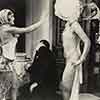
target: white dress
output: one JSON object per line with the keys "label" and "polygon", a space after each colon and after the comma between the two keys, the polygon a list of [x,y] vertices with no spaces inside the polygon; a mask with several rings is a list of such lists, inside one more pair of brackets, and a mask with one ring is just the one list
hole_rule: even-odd
{"label": "white dress", "polygon": [[[66,60],[66,65],[65,70],[64,70],[62,79],[65,85],[65,88],[69,88],[70,86],[71,90],[71,94],[69,100],[79,100],[79,85],[80,81],[82,84],[82,67],[80,64],[79,67],[76,69],[75,70],[74,67],[71,62],[73,60],[77,61],[75,60],[79,58],[77,57],[80,56],[80,50],[79,45],[80,41],[79,39],[77,40],[75,35],[73,31],[70,26],[70,23],[67,21],[74,22],[76,19],[77,21],[80,15],[81,5],[79,0],[56,0],[55,7],[55,15],[62,19],[62,20],[66,20],[67,22],[66,27],[63,33],[63,43],[64,49]],[[74,80],[72,77],[74,74]],[[73,52],[74,49],[76,53]],[[73,68],[74,69],[74,73],[73,70]],[[77,43],[77,48],[76,46]]]}
{"label": "white dress", "polygon": [[14,63],[15,57],[16,59],[15,52],[16,47],[17,39],[16,37],[13,37],[9,39],[11,41],[9,41],[3,45],[2,44],[3,55],[0,59],[0,81],[1,79],[0,84],[0,92],[1,96],[0,94],[0,100],[2,100],[2,98],[8,98],[9,99],[10,94],[11,96],[10,91],[13,89],[11,88],[17,89],[17,84],[18,86],[17,81],[17,79],[15,69],[14,71],[15,68],[13,67],[16,67]]}
{"label": "white dress", "polygon": [[14,60],[16,57],[15,53],[17,41],[17,38],[15,37],[13,37],[10,41],[2,46],[3,51],[3,55],[6,59],[7,58],[11,60]]}
{"label": "white dress", "polygon": [[[73,32],[73,31],[68,23],[67,22],[66,27],[63,33],[63,42],[64,50],[64,54],[66,58],[66,63],[65,70],[64,70],[62,79],[65,85],[65,88],[69,88],[70,86],[71,90],[71,95],[69,100],[79,100],[79,88],[80,82],[82,85],[82,67],[81,63],[78,67],[79,68],[74,69],[74,66],[72,64],[73,61],[77,61],[80,56],[81,55],[79,46],[80,44],[80,40]],[[74,80],[72,77],[74,74]],[[76,46],[77,44],[77,48]]]}

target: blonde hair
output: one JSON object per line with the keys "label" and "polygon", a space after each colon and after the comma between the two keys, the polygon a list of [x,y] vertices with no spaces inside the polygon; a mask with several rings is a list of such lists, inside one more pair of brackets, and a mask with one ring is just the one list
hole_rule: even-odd
{"label": "blonde hair", "polygon": [[9,18],[8,20],[8,16],[9,14],[13,14],[13,13],[10,9],[4,9],[0,11],[0,23],[3,24],[10,23]]}

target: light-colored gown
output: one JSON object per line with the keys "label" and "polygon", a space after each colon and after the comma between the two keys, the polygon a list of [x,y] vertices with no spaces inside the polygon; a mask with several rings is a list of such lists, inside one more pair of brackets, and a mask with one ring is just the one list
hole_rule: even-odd
{"label": "light-colored gown", "polygon": [[1,31],[0,36],[2,48],[3,52],[1,57],[0,58],[0,95],[1,93],[0,98],[2,100],[4,98],[9,99],[10,95],[11,97],[11,91],[10,93],[11,89],[15,88],[14,89],[16,90],[12,92],[16,92],[17,86],[17,80],[16,73],[14,67],[14,61],[16,57],[15,55],[15,51],[17,42],[17,37],[13,37],[12,34],[8,34],[3,32],[4,31]]}
{"label": "light-colored gown", "polygon": [[79,84],[82,83],[82,67],[80,64],[75,70],[75,68],[72,63],[73,61],[77,61],[81,55],[80,50],[80,38],[75,33],[71,27],[69,22],[73,22],[77,20],[77,22],[80,15],[81,6],[79,0],[56,0],[55,7],[55,15],[62,19],[67,21],[66,25],[65,26],[65,30],[64,28],[62,39],[63,41],[64,53],[66,60],[66,64],[63,74],[62,79],[62,83],[65,89],[66,91],[66,89],[71,92],[71,94],[69,100],[79,100]]}

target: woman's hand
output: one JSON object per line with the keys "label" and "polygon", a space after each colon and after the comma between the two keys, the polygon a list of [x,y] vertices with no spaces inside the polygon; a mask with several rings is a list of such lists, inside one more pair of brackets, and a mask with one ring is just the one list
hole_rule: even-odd
{"label": "woman's hand", "polygon": [[27,71],[29,70],[32,63],[29,63],[25,64],[24,69],[25,67],[26,72]]}
{"label": "woman's hand", "polygon": [[41,23],[45,22],[49,17],[49,11],[45,12],[47,13],[41,15],[40,20]]}
{"label": "woman's hand", "polygon": [[25,27],[21,28],[12,26],[13,27],[7,27],[5,30],[5,32],[8,32],[14,34],[19,34],[28,33],[32,31],[33,31],[41,26],[41,24],[42,24],[47,21],[48,18],[49,20],[49,13],[47,11],[45,14],[41,15],[41,16],[38,22],[32,24],[32,25]]}
{"label": "woman's hand", "polygon": [[83,61],[81,61],[80,59],[77,61],[72,63],[74,67],[75,66],[76,67],[80,65],[80,63],[81,65]]}
{"label": "woman's hand", "polygon": [[80,58],[79,60],[75,61],[72,62],[72,65],[76,68],[81,64],[83,63],[85,59]]}

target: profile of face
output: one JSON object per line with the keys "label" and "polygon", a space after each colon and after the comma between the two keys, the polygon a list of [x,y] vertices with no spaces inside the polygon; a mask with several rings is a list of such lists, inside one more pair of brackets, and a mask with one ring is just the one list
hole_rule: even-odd
{"label": "profile of face", "polygon": [[14,18],[14,13],[10,13],[12,12],[8,13],[8,18],[9,24],[14,25],[15,17]]}
{"label": "profile of face", "polygon": [[11,10],[7,9],[4,9],[0,11],[0,23],[3,24],[7,24],[14,25],[14,19],[15,21],[14,14]]}

